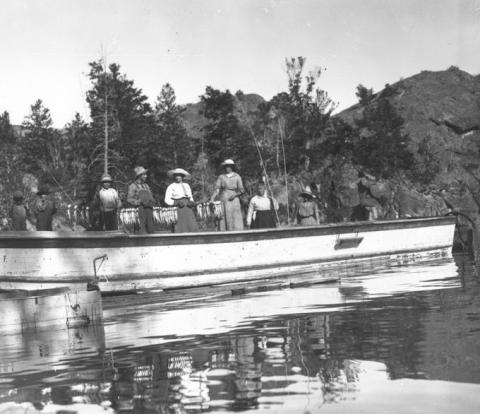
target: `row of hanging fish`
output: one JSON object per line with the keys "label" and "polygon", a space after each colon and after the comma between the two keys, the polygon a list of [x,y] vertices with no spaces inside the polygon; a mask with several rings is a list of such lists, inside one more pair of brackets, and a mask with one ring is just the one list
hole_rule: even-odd
{"label": "row of hanging fish", "polygon": [[[223,207],[219,200],[214,202],[206,202],[196,204],[195,210],[197,218],[202,221],[211,220],[219,220],[223,218]],[[75,225],[80,224],[88,227],[92,221],[92,211],[91,207],[72,204],[67,205],[67,215],[70,223]],[[153,218],[155,223],[167,227],[177,223],[178,218],[177,211],[177,207],[153,207]],[[139,223],[138,209],[134,207],[132,208],[122,208],[119,212],[119,219],[122,224],[126,226],[132,226]]]}
{"label": "row of hanging fish", "polygon": [[223,218],[223,211],[222,204],[219,200],[214,202],[209,202],[199,203],[196,205],[196,209],[197,217],[201,220],[214,219],[219,220]]}
{"label": "row of hanging fish", "polygon": [[68,204],[66,210],[68,219],[71,224],[88,226],[91,222],[92,217],[91,212],[91,208],[88,206],[72,204]]}

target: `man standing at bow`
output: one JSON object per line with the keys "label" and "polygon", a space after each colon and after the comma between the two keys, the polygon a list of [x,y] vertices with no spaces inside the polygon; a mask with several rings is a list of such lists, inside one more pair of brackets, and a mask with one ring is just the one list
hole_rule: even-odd
{"label": "man standing at bow", "polygon": [[142,233],[154,233],[154,228],[153,213],[154,199],[149,186],[146,182],[148,172],[144,167],[139,166],[134,168],[135,176],[135,180],[128,188],[127,201],[130,205],[138,208],[139,222],[140,229],[138,230]]}

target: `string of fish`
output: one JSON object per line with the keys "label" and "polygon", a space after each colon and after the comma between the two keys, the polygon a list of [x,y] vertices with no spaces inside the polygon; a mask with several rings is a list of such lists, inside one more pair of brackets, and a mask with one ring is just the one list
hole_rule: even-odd
{"label": "string of fish", "polygon": [[89,206],[81,206],[74,204],[68,204],[66,209],[67,215],[68,220],[71,225],[76,225],[80,223],[87,224],[91,222],[91,210]]}

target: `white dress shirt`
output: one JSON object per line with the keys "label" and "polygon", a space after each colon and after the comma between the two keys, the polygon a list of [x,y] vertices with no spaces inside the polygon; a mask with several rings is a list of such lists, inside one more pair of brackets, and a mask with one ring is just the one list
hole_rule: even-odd
{"label": "white dress shirt", "polygon": [[174,201],[183,198],[187,198],[191,201],[194,201],[193,198],[191,189],[189,184],[183,182],[179,183],[175,182],[168,186],[165,195],[165,202],[167,205],[174,206]]}

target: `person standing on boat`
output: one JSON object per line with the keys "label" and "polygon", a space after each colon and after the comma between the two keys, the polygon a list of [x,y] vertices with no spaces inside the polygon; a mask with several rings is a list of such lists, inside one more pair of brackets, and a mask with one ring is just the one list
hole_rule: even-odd
{"label": "person standing on boat", "polygon": [[128,188],[127,201],[130,205],[138,208],[139,224],[139,231],[142,233],[154,233],[154,228],[153,213],[154,199],[149,186],[146,182],[148,171],[144,168],[140,166],[134,168],[135,176],[135,180]]}
{"label": "person standing on boat", "polygon": [[122,204],[116,189],[112,188],[112,177],[108,174],[103,174],[101,178],[101,187],[97,194],[100,213],[100,221],[102,229],[108,231],[118,230],[117,210],[121,207]]}
{"label": "person standing on boat", "polygon": [[243,230],[243,217],[239,198],[244,192],[243,184],[240,175],[233,171],[235,164],[233,160],[227,159],[221,164],[225,169],[225,173],[220,175],[217,180],[215,192],[213,193],[210,201],[213,202],[218,195],[224,206],[224,216],[220,223],[220,230],[222,231]]}
{"label": "person standing on boat", "polygon": [[13,204],[10,210],[10,217],[12,221],[12,226],[13,230],[18,231],[23,231],[27,230],[27,226],[26,221],[29,216],[29,211],[27,206],[23,202],[24,199],[23,192],[16,190],[13,195]]}
{"label": "person standing on boat", "polygon": [[278,202],[272,197],[270,197],[266,194],[265,183],[258,183],[256,189],[256,195],[250,200],[248,209],[247,220],[247,226],[253,229],[272,228],[277,227],[276,211],[278,210]]}
{"label": "person standing on boat", "polygon": [[38,198],[35,203],[34,210],[36,221],[36,227],[37,231],[52,231],[53,215],[57,212],[56,206],[54,201],[49,198],[50,190],[45,186],[40,188],[38,192],[37,191]]}
{"label": "person standing on boat", "polygon": [[167,175],[175,181],[168,186],[165,195],[165,203],[170,206],[177,206],[177,223],[173,225],[172,232],[176,233],[193,232],[198,231],[198,227],[193,210],[195,205],[191,189],[188,183],[185,183],[184,180],[190,178],[190,174],[182,168],[176,168],[176,169],[168,171]]}
{"label": "person standing on boat", "polygon": [[302,226],[306,226],[315,225],[319,224],[319,213],[318,206],[315,200],[315,196],[314,195],[309,188],[307,188],[299,194],[300,201],[297,206],[295,217],[296,223]]}

